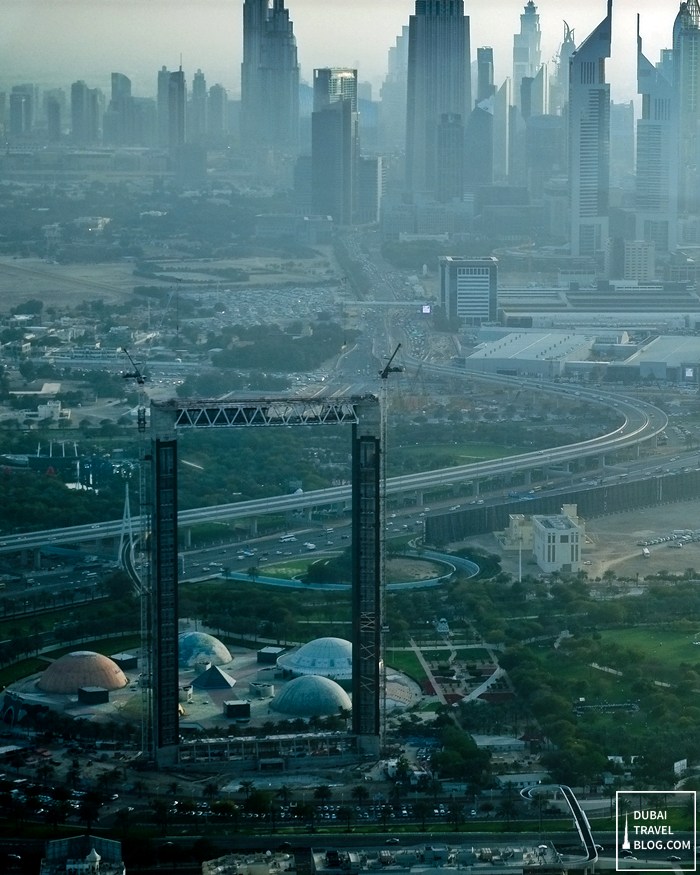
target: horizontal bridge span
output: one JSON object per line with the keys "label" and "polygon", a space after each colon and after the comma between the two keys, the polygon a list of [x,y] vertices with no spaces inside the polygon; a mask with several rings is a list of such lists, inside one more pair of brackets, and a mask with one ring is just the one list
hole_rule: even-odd
{"label": "horizontal bridge span", "polygon": [[335,399],[320,397],[309,398],[299,397],[262,398],[228,401],[195,400],[158,402],[151,402],[152,422],[179,429],[194,428],[218,428],[357,424],[360,420],[357,406],[378,403],[378,395],[369,394],[361,396],[352,396]]}

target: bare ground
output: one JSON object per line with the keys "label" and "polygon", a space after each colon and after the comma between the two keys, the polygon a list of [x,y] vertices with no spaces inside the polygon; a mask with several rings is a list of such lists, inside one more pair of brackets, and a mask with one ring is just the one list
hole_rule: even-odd
{"label": "bare ground", "polygon": [[[583,566],[590,578],[601,577],[608,568],[619,576],[631,578],[655,574],[661,570],[682,574],[688,567],[700,571],[700,542],[690,542],[680,549],[671,547],[666,543],[649,546],[650,556],[644,559],[639,541],[669,535],[675,530],[700,530],[700,500],[689,502],[683,502],[604,516],[586,520],[586,540],[582,554],[584,560],[591,564]],[[467,543],[502,556],[502,568],[515,576],[518,572],[518,556],[516,552],[503,553],[495,538],[490,534],[469,539]],[[533,560],[523,552],[522,561],[522,574],[535,574],[539,571]]]}

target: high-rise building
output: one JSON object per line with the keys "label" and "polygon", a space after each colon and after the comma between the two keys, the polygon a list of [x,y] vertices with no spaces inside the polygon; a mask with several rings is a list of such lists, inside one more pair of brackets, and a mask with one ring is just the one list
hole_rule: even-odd
{"label": "high-rise building", "polygon": [[654,243],[657,251],[663,253],[675,249],[677,238],[678,191],[678,153],[677,108],[672,81],[667,78],[662,64],[656,67],[644,56],[638,24],[637,80],[639,93],[642,97],[641,117],[637,122],[636,180],[635,198],[637,239]]}
{"label": "high-rise building", "polygon": [[133,102],[131,90],[131,80],[122,73],[111,73],[111,92],[110,101],[103,119],[103,139],[105,143],[120,145],[134,145],[133,126]]}
{"label": "high-rise building", "polygon": [[565,31],[563,40],[559,48],[555,61],[555,69],[550,84],[550,113],[557,115],[563,115],[568,104],[569,94],[570,59],[576,50],[574,38],[574,32],[565,21],[564,23]]}
{"label": "high-rise building", "polygon": [[462,200],[465,187],[465,129],[461,115],[452,115],[445,112],[441,117],[438,127],[437,136],[437,167],[435,197],[438,202],[445,203],[455,200]]}
{"label": "high-rise building", "polygon": [[82,146],[95,144],[99,141],[101,126],[102,94],[97,88],[89,88],[82,79],[71,84],[71,136],[74,143]]}
{"label": "high-rise building", "polygon": [[512,84],[510,78],[506,78],[495,94],[493,100],[493,181],[498,184],[506,183],[510,177],[512,126],[511,100]]}
{"label": "high-rise building", "polygon": [[30,135],[33,129],[35,103],[34,94],[35,88],[31,85],[19,85],[12,88],[9,98],[9,133],[11,139],[22,139]]}
{"label": "high-rise building", "polygon": [[520,33],[514,35],[513,48],[513,97],[520,106],[521,92],[521,83],[524,77],[534,78],[541,65],[541,33],[539,23],[539,15],[533,0],[528,0],[520,17],[521,28]]}
{"label": "high-rise building", "polygon": [[[489,97],[479,102],[469,115],[463,137],[466,160],[463,160],[464,183],[463,190],[472,193],[476,192],[481,186],[493,184],[494,134],[494,97]],[[437,189],[437,199],[443,201],[442,187],[447,184],[447,180],[440,180]]]}
{"label": "high-rise building", "polygon": [[408,50],[408,26],[403,26],[401,35],[397,37],[395,45],[389,49],[387,74],[380,89],[379,130],[379,148],[385,152],[404,152],[406,132],[406,109]]}
{"label": "high-rise building", "polygon": [[549,78],[547,72],[547,65],[542,64],[533,76],[522,78],[520,84],[519,106],[523,117],[527,119],[534,116],[547,115],[549,103]]}
{"label": "high-rise building", "polygon": [[570,216],[570,248],[572,256],[593,256],[602,251],[607,244],[609,199],[610,113],[610,86],[605,80],[605,60],[611,55],[612,15],[612,0],[607,0],[607,15],[572,55],[570,66],[568,120]]}
{"label": "high-rise building", "polygon": [[181,66],[178,71],[170,72],[168,80],[168,140],[167,144],[169,149],[176,149],[184,145],[186,141],[186,88],[185,75]]}
{"label": "high-rise building", "polygon": [[53,96],[48,98],[46,104],[47,126],[47,138],[50,143],[57,143],[61,140],[62,134],[61,104],[57,98]]}
{"label": "high-rise building", "polygon": [[199,68],[193,78],[189,111],[187,115],[188,137],[189,142],[201,143],[205,141],[207,132],[207,89],[205,76]]}
{"label": "high-rise building", "polygon": [[222,142],[228,131],[228,98],[226,89],[221,84],[216,84],[210,87],[208,94],[207,117],[207,136],[210,142],[214,144]]}
{"label": "high-rise building", "polygon": [[490,97],[495,93],[493,47],[479,47],[477,50],[477,85],[476,104]]}
{"label": "high-rise building", "polygon": [[165,65],[158,71],[157,82],[157,91],[158,145],[162,148],[167,148],[169,143],[169,94],[170,72]]}
{"label": "high-rise building", "polygon": [[406,188],[411,195],[435,194],[437,186],[438,162],[438,129],[443,115],[460,116],[464,125],[472,106],[470,60],[470,18],[464,14],[464,0],[416,0],[414,13],[409,20],[406,149]]}
{"label": "high-rise building", "polygon": [[471,258],[456,256],[439,256],[440,303],[448,320],[456,320],[465,325],[479,325],[483,323],[496,320],[498,300],[498,277],[497,272],[498,262],[495,257]]}
{"label": "high-rise building", "polygon": [[314,70],[314,109],[312,115],[311,186],[311,202],[314,213],[330,215],[337,224],[349,224],[353,221],[355,210],[355,185],[359,153],[357,107],[357,70],[345,68],[323,68]]}
{"label": "high-rise building", "polygon": [[65,90],[61,88],[44,89],[42,97],[44,113],[47,129],[47,137],[49,141],[55,143],[61,140],[63,136],[63,126],[65,122],[67,106],[67,99]]}
{"label": "high-rise building", "polygon": [[243,146],[252,155],[264,160],[267,155],[296,155],[298,151],[299,131],[299,67],[293,26],[283,0],[243,0],[243,60],[241,70],[241,134]]}
{"label": "high-rise building", "polygon": [[700,116],[700,3],[696,0],[683,0],[673,26],[673,64],[674,84],[678,109],[679,149],[679,209],[682,214],[700,214],[700,134],[697,121]]}

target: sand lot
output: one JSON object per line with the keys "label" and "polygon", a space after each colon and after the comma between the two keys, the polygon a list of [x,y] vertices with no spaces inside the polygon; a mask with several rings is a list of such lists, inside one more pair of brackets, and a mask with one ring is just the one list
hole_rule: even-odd
{"label": "sand lot", "polygon": [[18,259],[2,257],[0,261],[0,307],[4,313],[28,299],[42,299],[46,308],[78,306],[85,301],[100,299],[108,303],[120,303],[131,296],[134,286],[144,281],[135,281],[132,262],[101,264],[62,265],[49,263],[39,259]]}
{"label": "sand lot", "polygon": [[[663,570],[680,573],[691,567],[700,572],[700,542],[689,542],[682,548],[669,547],[668,543],[649,546],[650,558],[644,558],[638,541],[669,535],[675,530],[700,530],[700,500],[696,500],[593,518],[586,520],[586,541],[582,552],[583,560],[592,563],[583,567],[591,578],[600,577],[609,568],[621,577],[641,577]],[[518,556],[513,551],[503,555],[495,538],[491,534],[468,541],[502,557],[502,566],[505,571],[518,575]],[[523,574],[538,574],[538,568],[532,559],[523,552],[522,563]]]}
{"label": "sand lot", "polygon": [[[170,289],[175,281],[208,284],[207,291],[220,284],[222,290],[260,286],[271,287],[293,284],[302,286],[322,282],[336,284],[339,275],[330,250],[326,247],[316,258],[293,261],[272,256],[222,260],[203,263],[178,259],[158,259],[166,279],[147,278],[133,275],[134,265],[132,261],[120,261],[100,264],[55,264],[36,258],[0,257],[0,312],[8,312],[18,304],[30,299],[42,299],[45,308],[79,306],[85,301],[98,299],[110,303],[120,303],[131,297],[135,286],[146,285]],[[249,272],[249,281],[244,283],[225,280],[218,272],[228,268],[236,268]]]}

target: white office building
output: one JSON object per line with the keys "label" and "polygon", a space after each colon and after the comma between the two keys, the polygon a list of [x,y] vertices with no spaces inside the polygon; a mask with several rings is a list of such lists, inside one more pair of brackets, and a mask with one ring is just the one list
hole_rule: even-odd
{"label": "white office building", "polygon": [[538,566],[545,572],[578,572],[581,568],[581,544],[584,539],[584,529],[577,517],[573,506],[564,506],[560,515],[536,515],[532,516],[533,534],[533,552]]}
{"label": "white office building", "polygon": [[449,319],[457,319],[464,325],[479,325],[486,322],[493,322],[497,319],[498,295],[497,259],[493,257],[473,258],[454,256],[440,256],[439,261],[440,291],[441,305]]}

